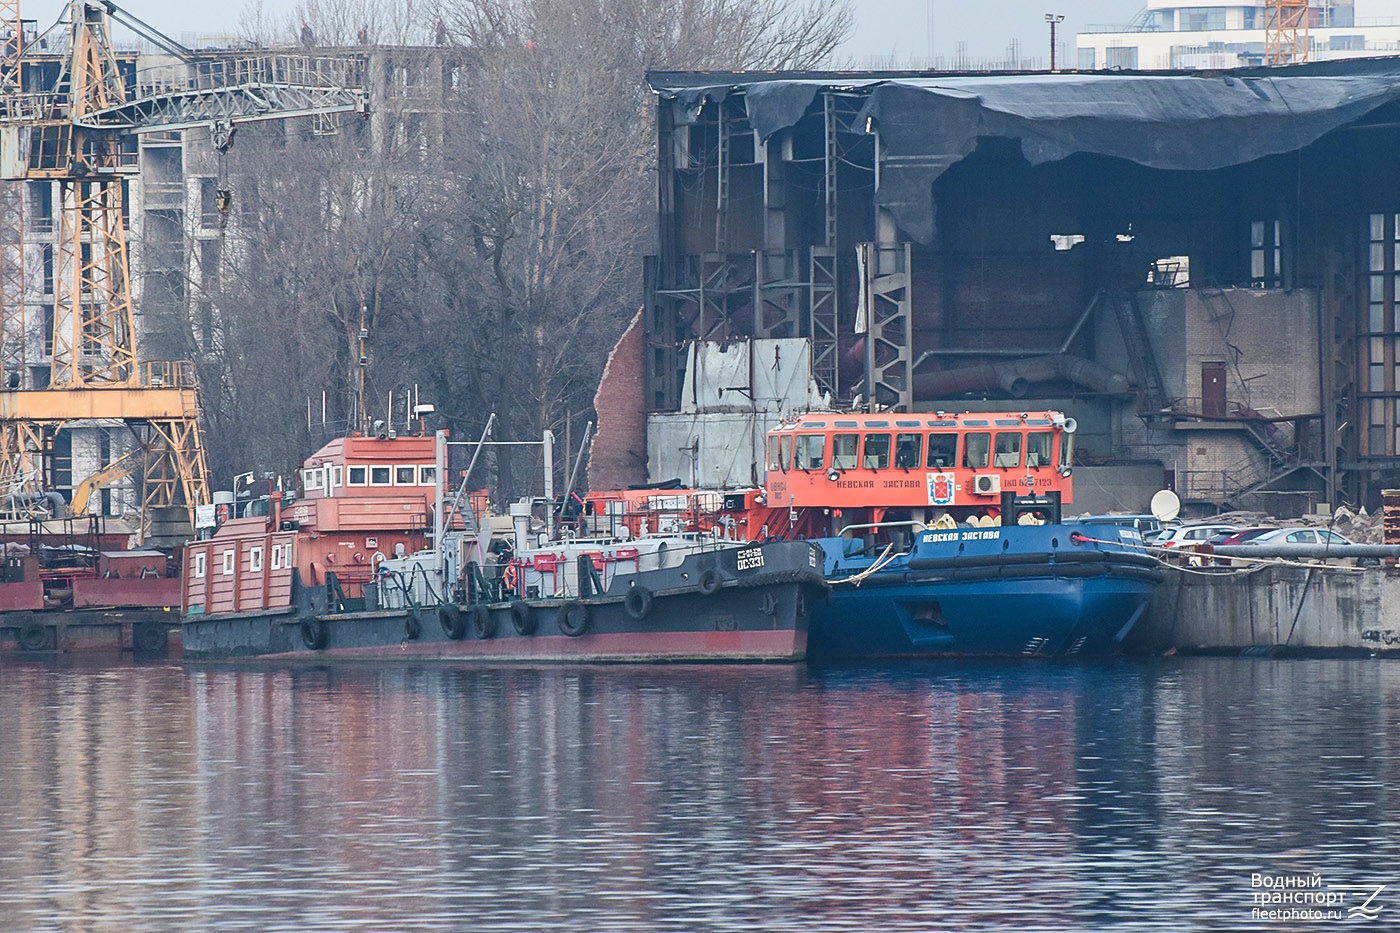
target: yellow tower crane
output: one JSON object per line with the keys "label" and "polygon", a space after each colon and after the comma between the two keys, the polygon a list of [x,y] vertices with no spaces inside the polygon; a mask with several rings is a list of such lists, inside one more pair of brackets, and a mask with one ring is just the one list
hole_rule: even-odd
{"label": "yellow tower crane", "polygon": [[[0,306],[5,371],[0,386],[0,507],[42,499],[52,437],[60,428],[81,423],[122,423],[133,429],[144,451],[141,531],[144,539],[158,517],[168,522],[177,515],[192,529],[195,507],[208,501],[206,470],[200,435],[197,384],[190,362],[141,362],[137,352],[124,213],[125,187],[138,170],[133,134],[204,127],[220,147],[230,143],[236,123],[350,111],[365,113],[362,58],[239,52],[196,55],[106,0],[70,0],[67,13],[68,50],[46,89],[34,92],[26,69],[55,64],[53,54],[17,49],[10,82],[0,88],[0,178],[57,182],[51,361],[47,386],[24,386],[25,369],[12,359],[10,335],[23,331],[22,302]],[[110,34],[113,18],[165,51],[176,64],[163,66],[159,80],[145,81],[116,55]]]}
{"label": "yellow tower crane", "polygon": [[1270,66],[1302,63],[1308,61],[1310,45],[1309,31],[1309,11],[1308,0],[1265,0],[1265,64]]}

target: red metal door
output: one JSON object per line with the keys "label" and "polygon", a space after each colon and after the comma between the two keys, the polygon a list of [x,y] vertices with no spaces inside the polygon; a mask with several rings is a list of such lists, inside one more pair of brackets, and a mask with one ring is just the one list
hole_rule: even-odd
{"label": "red metal door", "polygon": [[1203,362],[1201,365],[1202,413],[1205,417],[1222,418],[1226,416],[1226,375],[1225,364],[1220,362]]}

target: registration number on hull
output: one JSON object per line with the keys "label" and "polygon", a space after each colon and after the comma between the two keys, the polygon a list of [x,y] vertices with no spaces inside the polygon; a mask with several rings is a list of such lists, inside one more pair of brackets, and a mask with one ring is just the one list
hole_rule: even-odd
{"label": "registration number on hull", "polygon": [[764,556],[762,550],[758,548],[739,550],[736,556],[737,570],[742,571],[760,568],[764,566]]}

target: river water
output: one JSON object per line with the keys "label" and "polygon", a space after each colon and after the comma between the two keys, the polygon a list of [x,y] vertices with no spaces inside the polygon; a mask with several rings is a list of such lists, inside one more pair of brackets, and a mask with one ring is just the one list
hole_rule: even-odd
{"label": "river water", "polygon": [[[1361,660],[1171,659],[1097,665],[936,663],[860,668],[738,666],[489,668],[401,667],[276,668],[74,663],[0,666],[0,928],[30,930],[676,930],[1239,930],[1387,928],[1400,919],[1400,664]],[[1296,909],[1299,893],[1338,912],[1274,922],[1252,910]],[[1381,920],[1340,919],[1359,904]]]}

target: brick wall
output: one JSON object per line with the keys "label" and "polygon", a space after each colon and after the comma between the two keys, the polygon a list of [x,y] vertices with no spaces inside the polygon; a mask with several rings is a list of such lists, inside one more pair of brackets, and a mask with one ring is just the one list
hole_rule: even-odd
{"label": "brick wall", "polygon": [[645,346],[642,314],[639,310],[609,355],[594,401],[594,408],[598,415],[598,425],[590,447],[587,468],[588,488],[593,490],[618,489],[646,481],[646,421],[644,380]]}

